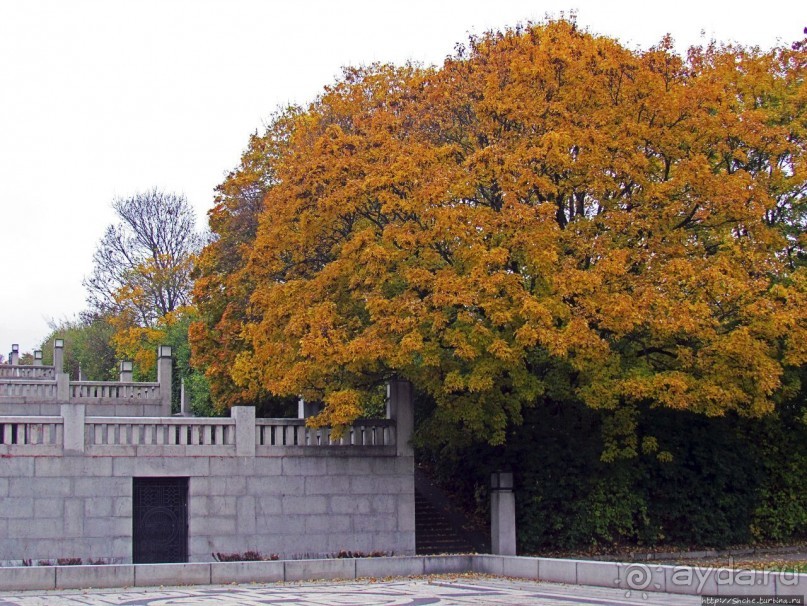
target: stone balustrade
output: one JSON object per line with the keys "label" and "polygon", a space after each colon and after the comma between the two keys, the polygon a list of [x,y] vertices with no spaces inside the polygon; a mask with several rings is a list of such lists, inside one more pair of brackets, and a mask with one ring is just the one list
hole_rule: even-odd
{"label": "stone balustrade", "polygon": [[56,380],[36,379],[0,379],[0,415],[53,415],[59,413],[60,404],[68,403],[76,405],[82,404],[89,406],[87,413],[99,416],[170,416],[170,387],[155,383],[69,381],[66,374],[60,373]]}
{"label": "stone balustrade", "polygon": [[110,382],[78,381],[69,383],[69,394],[70,400],[124,399],[135,399],[160,401],[162,397],[159,383]]}
{"label": "stone balustrade", "polygon": [[55,367],[51,366],[31,365],[18,365],[0,364],[0,379],[27,379],[32,380],[36,379],[41,380],[55,380]]}
{"label": "stone balustrade", "polygon": [[86,417],[85,422],[85,453],[91,455],[132,456],[169,455],[196,456],[235,456],[236,450],[235,418],[153,418],[131,417]]}
{"label": "stone balustrade", "polygon": [[253,407],[234,407],[232,418],[174,417],[114,417],[84,416],[85,408],[83,404],[62,404],[60,416],[0,416],[0,455],[27,456],[59,455],[118,456],[285,456],[307,452],[325,454],[354,453],[358,452],[378,456],[394,456],[396,452],[396,422],[389,419],[361,420],[347,428],[338,439],[328,427],[314,428],[305,426],[305,419],[255,419]]}
{"label": "stone balustrade", "polygon": [[256,419],[256,447],[287,446],[395,446],[395,423],[388,419],[367,419],[359,420],[345,430],[339,438],[334,436],[330,427],[307,427],[302,419]]}
{"label": "stone balustrade", "polygon": [[57,416],[41,417],[19,416],[0,417],[0,456],[4,456],[31,452],[34,455],[56,455],[61,454],[64,441],[63,418]]}
{"label": "stone balustrade", "polygon": [[120,381],[71,381],[64,369],[64,340],[58,339],[54,340],[53,366],[42,366],[42,352],[37,349],[33,365],[19,365],[19,346],[13,345],[8,364],[0,364],[0,414],[21,415],[48,415],[57,414],[59,404],[70,403],[91,405],[89,412],[99,416],[170,416],[172,403],[172,348],[163,344],[157,348],[157,382],[132,382],[132,362],[121,361]]}
{"label": "stone balustrade", "polygon": [[57,381],[51,381],[28,379],[7,379],[0,382],[0,398],[4,398],[18,400],[55,401],[57,398]]}

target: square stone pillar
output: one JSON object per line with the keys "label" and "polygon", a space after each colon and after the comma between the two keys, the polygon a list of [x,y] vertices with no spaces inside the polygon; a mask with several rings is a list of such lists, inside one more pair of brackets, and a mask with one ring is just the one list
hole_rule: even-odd
{"label": "square stone pillar", "polygon": [[322,403],[318,402],[309,402],[304,400],[301,396],[298,400],[298,419],[306,419],[318,415],[322,411],[323,407]]}
{"label": "square stone pillar", "polygon": [[252,406],[233,406],[231,409],[231,415],[235,420],[235,429],[236,455],[241,456],[254,457],[256,449],[256,435],[255,408]]}
{"label": "square stone pillar", "polygon": [[82,404],[62,404],[60,408],[60,413],[63,419],[63,435],[64,451],[65,455],[80,455],[84,453],[85,449],[85,406]]}
{"label": "square stone pillar", "polygon": [[397,528],[401,537],[401,552],[405,554],[415,554],[415,493],[414,470],[414,450],[411,443],[414,429],[414,389],[409,381],[395,378],[387,383],[387,418],[395,420],[395,444],[397,457],[396,466],[397,473],[407,474],[399,479],[406,482],[402,487],[402,491],[396,496],[397,506]]}
{"label": "square stone pillar", "polygon": [[411,384],[408,380],[394,379],[387,384],[388,395],[387,402],[387,417],[396,421],[396,443],[398,456],[413,456],[414,452],[411,443],[414,427],[414,412],[413,389]]}
{"label": "square stone pillar", "polygon": [[129,360],[122,360],[119,364],[119,382],[133,382],[133,362]]}
{"label": "square stone pillar", "polygon": [[183,378],[180,384],[180,416],[194,416],[192,410],[189,394],[186,388],[185,383],[185,379]]}
{"label": "square stone pillar", "polygon": [[9,364],[14,365],[19,365],[19,344],[12,344],[11,351],[9,355]]}
{"label": "square stone pillar", "polygon": [[43,354],[42,350],[35,350],[33,354],[34,358],[33,361],[33,365],[36,366],[42,366],[43,364]]}
{"label": "square stone pillar", "polygon": [[161,416],[171,416],[172,412],[172,348],[168,345],[159,345],[157,352],[157,380],[160,385],[160,392],[162,403]]}
{"label": "square stone pillar", "polygon": [[69,375],[64,372],[64,339],[54,339],[54,345],[53,360],[55,377],[57,386],[57,402],[67,403],[69,399]]}
{"label": "square stone pillar", "polygon": [[516,537],[515,504],[513,489],[513,474],[509,472],[497,472],[492,474],[491,479],[491,550],[494,555],[516,555]]}
{"label": "square stone pillar", "polygon": [[64,339],[55,339],[54,342],[53,363],[54,367],[54,371],[57,375],[63,372],[64,368]]}

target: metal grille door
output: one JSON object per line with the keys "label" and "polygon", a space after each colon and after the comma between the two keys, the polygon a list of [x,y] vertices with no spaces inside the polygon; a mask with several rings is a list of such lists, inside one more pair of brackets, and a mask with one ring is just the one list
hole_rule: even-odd
{"label": "metal grille door", "polygon": [[188,509],[187,505],[188,489],[188,478],[133,478],[133,563],[155,563],[188,562]]}

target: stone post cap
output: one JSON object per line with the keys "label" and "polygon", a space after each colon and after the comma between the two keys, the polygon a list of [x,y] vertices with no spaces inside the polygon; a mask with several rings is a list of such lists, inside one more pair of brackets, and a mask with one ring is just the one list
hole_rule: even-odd
{"label": "stone post cap", "polygon": [[129,360],[121,360],[120,363],[119,368],[120,372],[132,372],[133,370],[133,362]]}
{"label": "stone post cap", "polygon": [[157,358],[172,358],[172,347],[169,345],[159,345],[157,349]]}
{"label": "stone post cap", "polygon": [[34,359],[37,360],[42,360],[43,356],[43,354],[42,350],[35,350],[33,353]]}
{"label": "stone post cap", "polygon": [[54,342],[54,348],[64,348],[64,339],[55,339]]}
{"label": "stone post cap", "polygon": [[513,472],[495,472],[491,474],[491,488],[495,491],[509,491],[513,489]]}
{"label": "stone post cap", "polygon": [[12,344],[11,348],[11,352],[14,353],[18,353],[19,351],[19,344]]}

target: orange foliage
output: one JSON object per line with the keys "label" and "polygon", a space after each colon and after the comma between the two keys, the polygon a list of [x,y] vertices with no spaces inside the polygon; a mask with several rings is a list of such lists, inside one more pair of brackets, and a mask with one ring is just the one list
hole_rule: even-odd
{"label": "orange foliage", "polygon": [[[358,416],[373,386],[395,374],[411,380],[438,403],[438,419],[499,444],[522,410],[553,390],[561,372],[575,396],[592,406],[613,409],[629,425],[634,406],[660,405],[717,415],[732,410],[756,416],[772,409],[784,367],[806,363],[807,269],[800,264],[805,247],[805,54],[800,48],[764,52],[737,47],[695,48],[684,59],[673,52],[669,39],[647,52],[630,51],[613,40],[580,32],[572,23],[561,21],[483,36],[438,69],[383,66],[350,70],[306,110],[285,113],[263,138],[254,137],[242,167],[223,184],[220,204],[211,213],[211,227],[220,237],[203,252],[195,295],[206,322],[194,327],[195,356],[211,365],[210,379],[232,402],[251,393],[299,394],[328,404],[319,421],[343,424]],[[234,228],[243,179],[252,184],[268,175],[255,238]]]}
{"label": "orange foliage", "polygon": [[240,404],[254,404],[269,394],[259,383],[253,382],[247,385],[236,385],[229,376],[236,354],[250,347],[241,334],[243,324],[247,319],[247,306],[253,283],[242,271],[250,253],[250,245],[254,240],[265,193],[274,182],[275,161],[284,148],[291,122],[298,113],[293,107],[277,115],[268,132],[262,137],[252,136],[239,168],[228,175],[226,181],[217,188],[216,206],[208,213],[211,231],[217,236],[197,257],[194,273],[195,281],[193,295],[200,319],[190,325],[189,336],[193,354],[192,364],[204,370],[210,381],[212,395],[216,406],[221,409]]}

